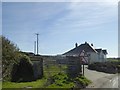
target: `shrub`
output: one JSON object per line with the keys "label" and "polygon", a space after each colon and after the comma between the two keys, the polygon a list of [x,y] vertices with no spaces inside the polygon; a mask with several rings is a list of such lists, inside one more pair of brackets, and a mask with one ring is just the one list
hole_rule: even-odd
{"label": "shrub", "polygon": [[19,48],[12,42],[5,37],[4,36],[0,36],[0,40],[2,40],[2,76],[4,81],[7,80],[9,81],[11,77],[10,76],[11,71],[14,63],[16,63],[18,61],[18,57],[20,53],[19,50]]}
{"label": "shrub", "polygon": [[120,73],[120,65],[117,65],[118,73]]}
{"label": "shrub", "polygon": [[107,62],[96,62],[98,63],[93,63],[89,65],[88,64],[88,69],[94,70],[107,73],[113,73],[111,74],[117,73],[117,68],[115,63]]}
{"label": "shrub", "polygon": [[69,84],[69,82],[65,80],[61,83]]}
{"label": "shrub", "polygon": [[83,76],[78,76],[80,77],[75,78],[75,82],[76,80],[81,86],[81,88],[85,88],[87,85],[91,83],[92,82]]}
{"label": "shrub", "polygon": [[56,85],[59,86],[63,86],[63,83],[57,82],[56,81]]}
{"label": "shrub", "polygon": [[12,76],[11,81],[17,82],[28,81],[32,81],[34,79],[34,75],[32,62],[31,62],[29,57],[25,55],[21,55],[20,57],[19,55],[19,62],[13,65],[13,68],[11,74],[11,78]]}

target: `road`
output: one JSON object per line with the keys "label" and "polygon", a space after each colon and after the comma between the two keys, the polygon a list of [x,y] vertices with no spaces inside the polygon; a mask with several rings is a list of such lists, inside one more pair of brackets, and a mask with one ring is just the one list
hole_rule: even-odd
{"label": "road", "polygon": [[[92,85],[91,83],[87,88],[118,88],[118,74],[109,74],[101,72],[99,72],[92,70],[87,69],[87,65],[85,65],[85,77],[86,77],[90,80],[92,81]],[[119,76],[120,78],[120,75]]]}
{"label": "road", "polygon": [[102,88],[118,88],[118,76],[116,76],[110,79],[108,79],[108,81],[104,83],[101,87]]}

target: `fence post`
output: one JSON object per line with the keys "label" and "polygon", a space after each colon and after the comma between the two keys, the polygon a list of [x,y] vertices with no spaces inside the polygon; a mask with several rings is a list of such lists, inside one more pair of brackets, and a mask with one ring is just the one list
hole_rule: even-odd
{"label": "fence post", "polygon": [[84,75],[84,63],[83,65],[83,77]]}

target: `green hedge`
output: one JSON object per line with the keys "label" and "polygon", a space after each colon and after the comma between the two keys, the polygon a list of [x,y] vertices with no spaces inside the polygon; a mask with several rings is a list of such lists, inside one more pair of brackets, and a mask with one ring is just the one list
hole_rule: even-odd
{"label": "green hedge", "polygon": [[18,60],[18,57],[20,53],[19,48],[12,42],[7,38],[3,36],[0,36],[0,40],[2,40],[2,43],[1,42],[0,44],[2,44],[2,74],[3,81],[10,81],[11,78],[10,75],[14,62],[15,64]]}
{"label": "green hedge", "polygon": [[117,63],[107,62],[96,62],[94,63],[93,63],[89,65],[88,64],[88,69],[94,70],[102,72],[114,74],[118,72],[117,68],[118,70],[117,65]]}
{"label": "green hedge", "polygon": [[35,80],[34,79],[33,65],[32,62],[31,62],[29,57],[25,55],[21,55],[19,58],[18,62],[19,60],[19,62],[13,65],[13,68],[11,74],[11,81],[16,82],[23,82]]}

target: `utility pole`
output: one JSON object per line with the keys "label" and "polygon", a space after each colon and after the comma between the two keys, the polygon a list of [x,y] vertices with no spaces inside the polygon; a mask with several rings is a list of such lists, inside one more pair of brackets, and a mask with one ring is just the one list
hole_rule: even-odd
{"label": "utility pole", "polygon": [[38,46],[38,37],[39,33],[35,33],[37,37],[37,56],[38,54],[38,49],[39,51]]}
{"label": "utility pole", "polygon": [[34,41],[34,54],[36,54],[36,41]]}

